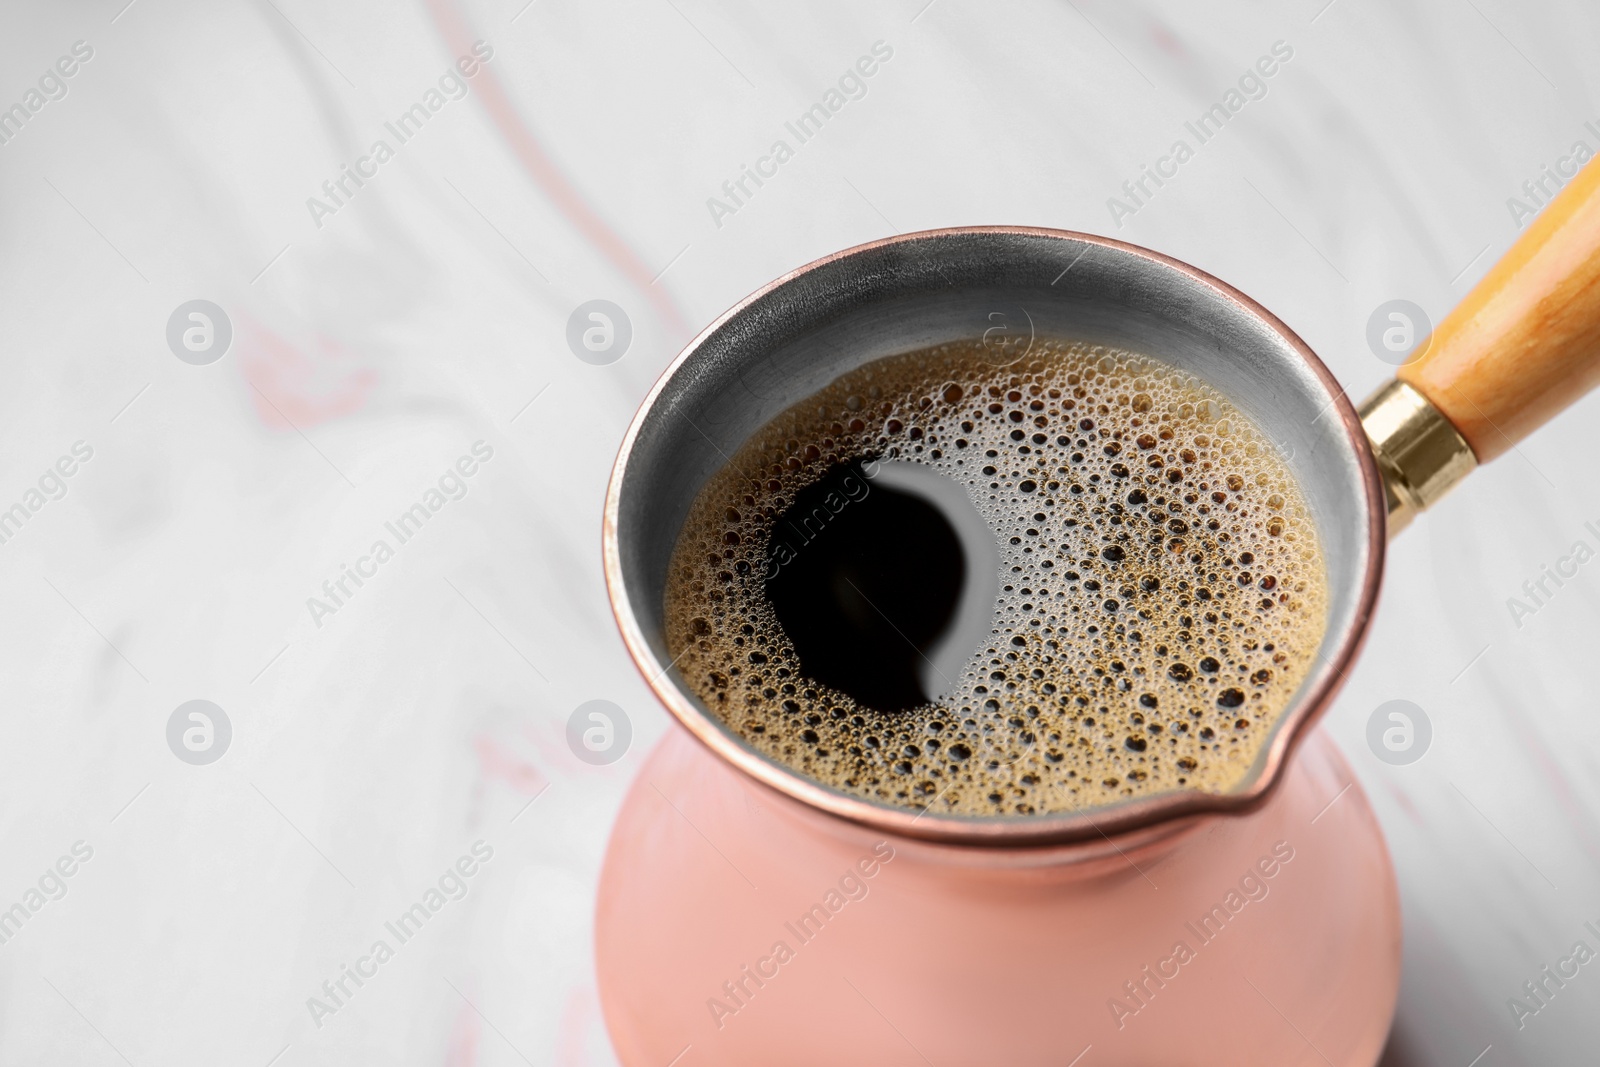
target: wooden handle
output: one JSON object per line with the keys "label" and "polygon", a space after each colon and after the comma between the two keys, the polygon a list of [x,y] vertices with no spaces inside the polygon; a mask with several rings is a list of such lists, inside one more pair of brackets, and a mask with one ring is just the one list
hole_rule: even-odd
{"label": "wooden handle", "polygon": [[1424,395],[1451,421],[1482,463],[1497,457],[1600,382],[1600,161],[1586,164],[1472,291],[1436,329],[1419,357],[1401,367],[1398,377]]}

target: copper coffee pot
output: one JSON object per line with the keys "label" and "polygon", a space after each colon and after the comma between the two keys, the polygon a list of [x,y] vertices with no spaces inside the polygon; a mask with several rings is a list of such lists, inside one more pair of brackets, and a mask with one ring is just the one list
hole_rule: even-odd
{"label": "copper coffee pot", "polygon": [[[1588,164],[1359,414],[1312,350],[1266,309],[1207,273],[1146,249],[1082,233],[988,226],[911,234],[850,249],[801,268],[745,299],[695,338],[655,385],[625,437],[607,494],[603,549],[612,606],[633,659],[678,723],[643,768],[614,828],[598,905],[597,954],[606,1020],[625,1064],[813,1063],[1066,1064],[1092,1050],[1097,1065],[1318,1062],[1369,1067],[1381,1051],[1398,988],[1401,931],[1392,868],[1370,807],[1332,743],[1314,729],[1363,645],[1380,585],[1386,541],[1480,464],[1498,456],[1593,386],[1600,375],[1600,162]],[[1206,379],[1278,443],[1318,523],[1329,583],[1328,623],[1316,664],[1239,786],[1219,795],[1182,791],[1045,817],[960,818],[876,804],[806,779],[743,744],[678,681],[662,630],[665,566],[693,496],[748,436],[776,415],[866,361],[985,333],[997,315],[1012,329],[1142,351]]]}

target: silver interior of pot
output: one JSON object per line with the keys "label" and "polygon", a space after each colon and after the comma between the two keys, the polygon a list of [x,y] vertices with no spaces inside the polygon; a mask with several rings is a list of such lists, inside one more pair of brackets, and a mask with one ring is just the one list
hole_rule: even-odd
{"label": "silver interior of pot", "polygon": [[[1322,539],[1330,586],[1328,626],[1318,667],[1302,686],[1297,702],[1316,688],[1359,619],[1362,579],[1369,565],[1369,513],[1359,453],[1333,406],[1334,395],[1284,335],[1251,308],[1184,270],[1137,252],[1048,232],[960,230],[925,234],[898,242],[864,247],[804,270],[751,299],[694,345],[661,386],[624,459],[617,496],[616,543],[625,604],[657,662],[645,670],[661,675],[672,661],[663,637],[663,592],[669,559],[690,504],[702,486],[753,433],[773,417],[863,363],[930,345],[990,335],[1013,344],[1025,334],[1123,347],[1189,370],[1222,391],[1278,445],[1307,495]],[[688,701],[700,706],[686,686],[677,686]]]}

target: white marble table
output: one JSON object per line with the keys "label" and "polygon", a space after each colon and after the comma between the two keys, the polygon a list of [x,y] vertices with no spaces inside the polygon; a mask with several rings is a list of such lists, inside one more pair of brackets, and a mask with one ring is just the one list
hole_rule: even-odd
{"label": "white marble table", "polygon": [[[1508,199],[1582,140],[1600,150],[1600,8],[1575,0],[975,3],[965,0],[749,6],[696,0],[349,3],[102,0],[79,4],[8,3],[0,23],[0,126],[0,510],[23,505],[0,551],[0,673],[7,703],[0,757],[0,906],[39,904],[0,947],[0,1062],[96,1064],[580,1064],[613,1062],[593,989],[590,909],[608,826],[638,761],[667,725],[624,655],[605,604],[597,552],[601,493],[620,433],[648,386],[690,333],[752,288],[817,255],[899,230],[1002,221],[1108,232],[1191,261],[1249,291],[1298,330],[1358,397],[1390,373],[1364,341],[1369,313],[1395,297],[1442,316],[1519,232]],[[1398,539],[1372,641],[1328,721],[1380,812],[1400,873],[1407,931],[1404,989],[1389,1065],[1592,1064],[1600,1038],[1600,974],[1587,967],[1519,1031],[1506,1000],[1600,921],[1600,734],[1593,691],[1600,599],[1590,565],[1527,618],[1513,619],[1506,602],[1600,521],[1589,397]],[[463,856],[474,872],[421,930],[316,1018],[307,1005]],[[1367,715],[1397,697],[1425,708],[1435,739],[1420,763],[1388,767],[1366,748]],[[635,736],[621,762],[591,768],[567,750],[568,714],[597,697],[626,708]],[[567,349],[568,313],[591,298],[624,307],[634,334],[621,362],[591,367]],[[222,707],[233,732],[223,759],[190,766],[168,749],[168,717],[193,698]],[[191,366],[168,349],[168,317],[195,298],[224,308],[233,336],[221,360]],[[805,144],[784,130],[880,40],[892,54]],[[1291,55],[1203,145],[1185,130],[1278,42]],[[1107,205],[1182,137],[1194,153],[1137,204]],[[441,505],[402,542],[385,527],[433,491]],[[771,175],[733,202],[722,189],[758,163]],[[459,478],[448,473],[481,440],[493,455]],[[471,79],[445,75],[482,40]]]}

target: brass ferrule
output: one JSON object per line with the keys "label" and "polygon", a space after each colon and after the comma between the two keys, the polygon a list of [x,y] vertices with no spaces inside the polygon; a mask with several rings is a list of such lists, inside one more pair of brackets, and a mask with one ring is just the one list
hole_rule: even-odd
{"label": "brass ferrule", "polygon": [[1388,533],[1391,538],[1411,522],[1417,513],[1432,505],[1477,466],[1477,459],[1469,444],[1442,412],[1413,387],[1395,378],[1382,387],[1360,406],[1359,414],[1384,480],[1388,517]]}

